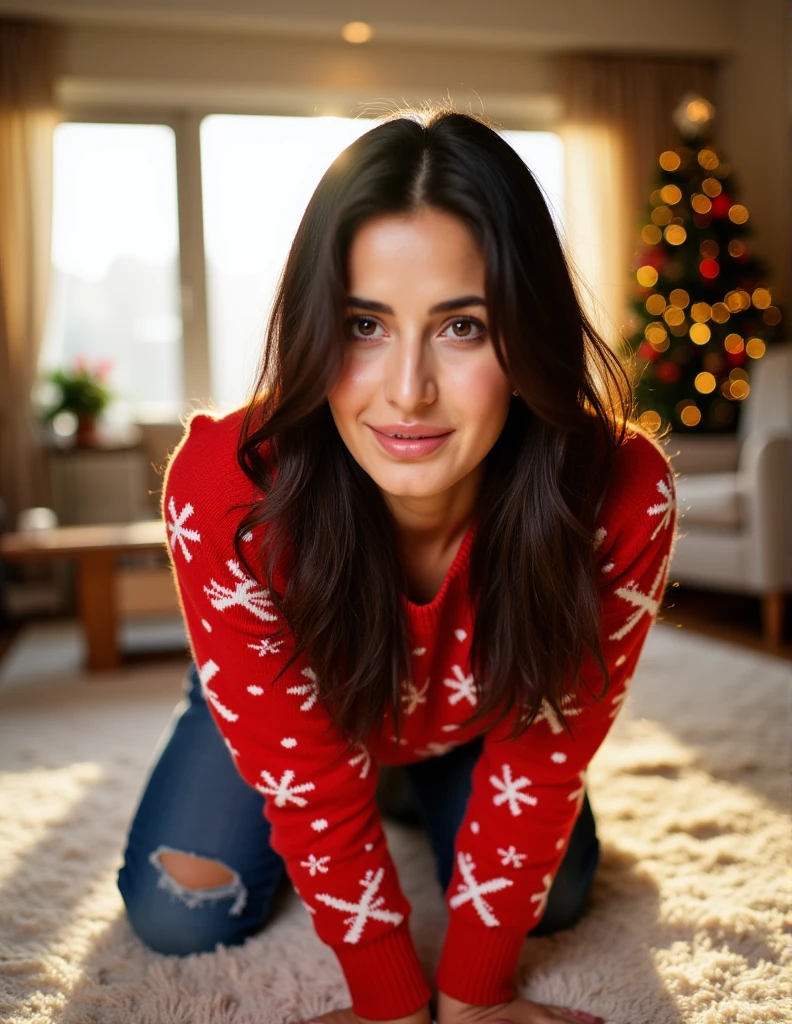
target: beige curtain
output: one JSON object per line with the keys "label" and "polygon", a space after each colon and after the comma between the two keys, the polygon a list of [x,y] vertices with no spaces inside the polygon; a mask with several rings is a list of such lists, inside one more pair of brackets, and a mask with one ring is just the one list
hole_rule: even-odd
{"label": "beige curtain", "polygon": [[640,243],[641,216],[647,204],[659,153],[680,143],[671,115],[686,92],[695,91],[717,106],[716,87],[717,65],[712,61],[636,56],[568,54],[557,58],[558,83],[564,107],[559,133],[565,143],[565,242],[584,306],[607,341],[615,346],[620,332],[629,319],[628,292],[631,256]]}
{"label": "beige curtain", "polygon": [[52,190],[52,140],[56,117],[54,94],[56,72],[57,34],[54,28],[44,24],[0,19],[0,495],[7,507],[9,527],[13,528],[19,510],[40,503],[46,496],[42,455],[33,420],[30,400],[45,323],[50,262]]}

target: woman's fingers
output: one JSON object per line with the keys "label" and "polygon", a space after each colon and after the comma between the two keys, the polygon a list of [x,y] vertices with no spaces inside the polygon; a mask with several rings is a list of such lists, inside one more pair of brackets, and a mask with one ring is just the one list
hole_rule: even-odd
{"label": "woman's fingers", "polygon": [[583,1011],[571,1009],[567,1007],[548,1007],[553,1011],[567,1015],[575,1022],[579,1024],[604,1024],[603,1018],[597,1016]]}

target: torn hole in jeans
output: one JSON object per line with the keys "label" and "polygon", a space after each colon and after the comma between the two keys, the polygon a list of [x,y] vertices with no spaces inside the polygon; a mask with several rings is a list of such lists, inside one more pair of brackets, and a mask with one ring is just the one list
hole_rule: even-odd
{"label": "torn hole in jeans", "polygon": [[221,861],[217,861],[233,875],[231,881],[218,886],[200,889],[189,889],[172,876],[161,863],[160,855],[165,852],[186,853],[191,856],[198,857],[202,855],[190,851],[178,850],[168,846],[162,845],[148,855],[149,862],[157,869],[159,876],[157,887],[169,892],[180,900],[191,910],[204,905],[235,897],[234,902],[229,911],[229,916],[237,916],[241,914],[247,902],[247,889],[237,871]]}

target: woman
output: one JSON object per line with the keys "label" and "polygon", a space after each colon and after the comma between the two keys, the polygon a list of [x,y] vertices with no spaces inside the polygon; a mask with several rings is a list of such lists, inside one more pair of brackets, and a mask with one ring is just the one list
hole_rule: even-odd
{"label": "woman", "polygon": [[[336,1024],[371,1020],[429,1024],[431,1008],[440,1024],[506,1020],[518,1024],[599,1020],[588,1013],[515,999],[513,977],[524,938],[573,925],[584,909],[598,856],[596,831],[585,788],[585,770],[617,715],[664,591],[676,523],[673,474],[661,447],[633,423],[629,377],[581,310],[553,223],[535,179],[515,151],[482,119],[437,108],[392,114],[346,149],[325,172],[301,220],[276,296],[255,394],[246,408],[224,416],[196,414],[169,465],[162,496],[170,550],[195,661],[188,704],[161,752],[133,823],[119,884],[134,929],[155,950],[184,953],[240,942],[264,925],[284,866],[320,937],[337,955],[350,989],[352,1008],[325,1016]],[[376,801],[379,765],[403,765],[434,848],[450,915],[433,993],[409,936],[409,909],[389,854]]]}

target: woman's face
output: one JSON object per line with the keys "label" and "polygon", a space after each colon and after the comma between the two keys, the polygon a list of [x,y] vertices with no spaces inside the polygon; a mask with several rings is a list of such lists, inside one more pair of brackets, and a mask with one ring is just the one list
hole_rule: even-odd
{"label": "woman's face", "polygon": [[[365,222],[354,237],[350,251],[345,362],[327,399],[337,428],[353,457],[387,496],[418,499],[436,497],[450,491],[475,472],[499,436],[506,420],[513,386],[499,364],[488,332],[488,315],[484,301],[485,267],[483,258],[466,226],[453,215],[425,207],[410,215],[380,215]],[[432,442],[395,442],[383,437],[383,433],[443,434]]]}

